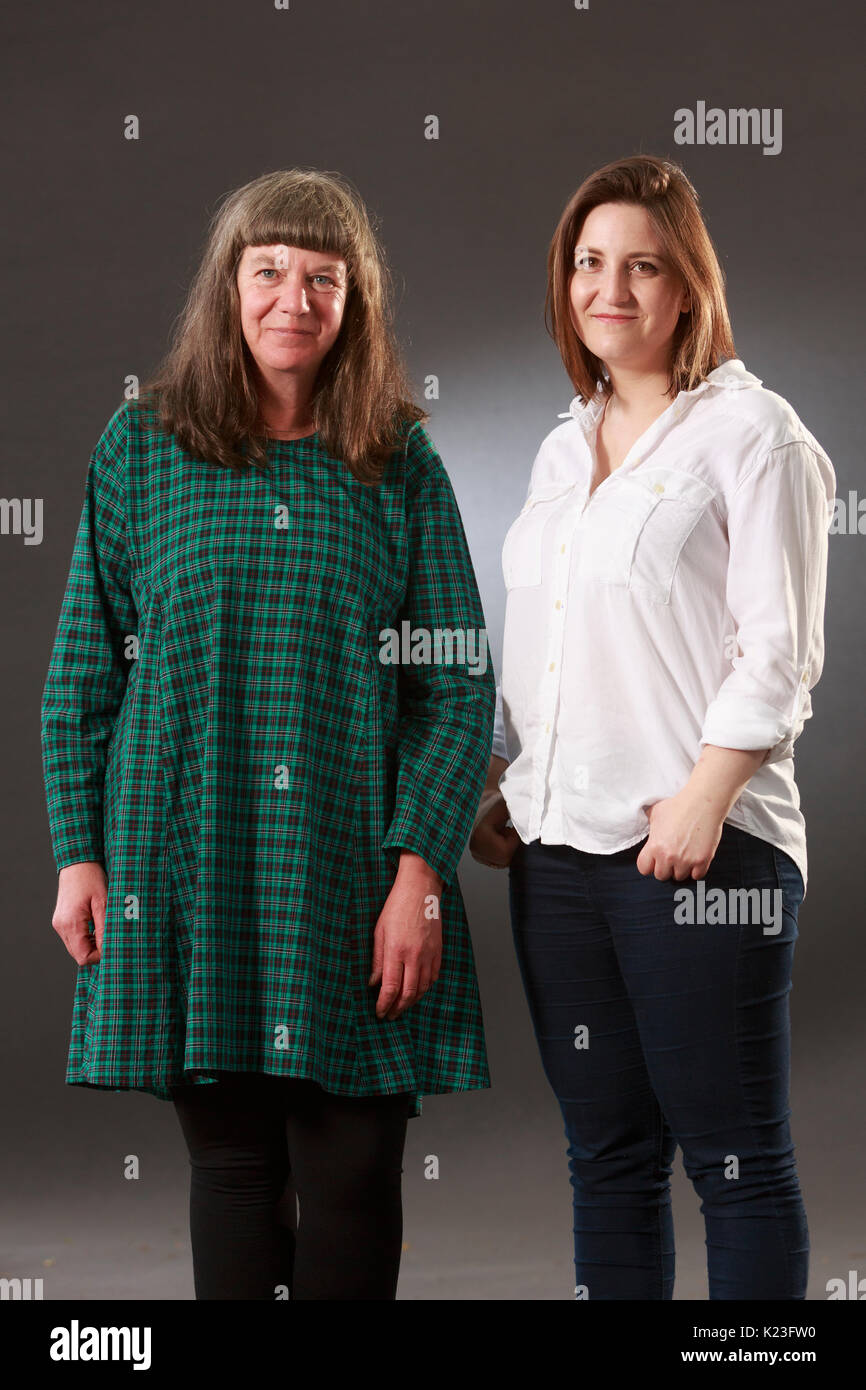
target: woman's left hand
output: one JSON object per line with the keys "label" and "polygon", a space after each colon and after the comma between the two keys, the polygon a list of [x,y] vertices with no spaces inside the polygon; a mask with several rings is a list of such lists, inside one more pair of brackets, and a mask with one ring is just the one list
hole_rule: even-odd
{"label": "woman's left hand", "polygon": [[378,918],[374,932],[372,973],[368,981],[369,986],[381,985],[376,1005],[377,1018],[392,1021],[420,999],[438,978],[442,960],[442,941],[439,902],[442,880],[419,855],[403,851],[395,881]]}
{"label": "woman's left hand", "polygon": [[724,816],[707,806],[706,801],[683,790],[675,796],[663,799],[644,808],[650,820],[650,834],[636,861],[638,870],[643,874],[653,873],[656,879],[665,880],[672,876],[677,880],[704,878],[721,838]]}
{"label": "woman's left hand", "polygon": [[657,879],[701,879],[706,874],[719,843],[725,819],[751,777],[766,759],[770,750],[738,750],[705,743],[686,785],[675,795],[643,807],[650,821],[650,834],[636,861],[641,874],[653,873]]}

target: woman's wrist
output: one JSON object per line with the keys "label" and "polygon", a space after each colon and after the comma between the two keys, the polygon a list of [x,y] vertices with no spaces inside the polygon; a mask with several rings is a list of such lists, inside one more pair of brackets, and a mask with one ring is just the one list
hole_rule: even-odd
{"label": "woman's wrist", "polygon": [[431,887],[437,894],[441,893],[443,885],[441,875],[416,852],[401,849],[398,866],[398,877],[403,881],[417,882]]}
{"label": "woman's wrist", "polygon": [[503,793],[496,787],[490,788],[486,786],[482,793],[470,833],[472,833],[494,805],[504,801]]}
{"label": "woman's wrist", "polygon": [[498,790],[499,781],[509,765],[508,760],[492,753],[490,760],[484,789],[484,793]]}

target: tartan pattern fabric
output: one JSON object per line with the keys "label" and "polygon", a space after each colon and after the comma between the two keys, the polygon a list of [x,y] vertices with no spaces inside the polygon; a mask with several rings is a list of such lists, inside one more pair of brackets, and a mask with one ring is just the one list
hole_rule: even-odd
{"label": "tartan pattern fabric", "polygon": [[[255,1071],[311,1078],[330,1091],[353,1096],[411,1091],[416,1116],[422,1094],[490,1086],[472,945],[456,872],[485,778],[492,738],[496,690],[477,585],[451,482],[423,425],[408,422],[380,485],[363,485],[313,437],[269,443],[269,469],[239,473],[194,459],[162,432],[143,403],[127,402],[114,413],[90,458],[82,511],[42,701],[42,757],[55,867],[90,859],[103,862],[109,884],[101,960],[78,968],[66,1082],[108,1089],[139,1089],[169,1101],[173,1083],[212,1081],[214,1070]],[[416,851],[441,874],[442,970],[427,994],[393,1023],[375,1019],[377,988],[368,987],[374,926],[395,876],[400,848]],[[380,631],[423,628],[479,631],[486,668],[472,672],[468,661],[386,664],[380,658]]]}

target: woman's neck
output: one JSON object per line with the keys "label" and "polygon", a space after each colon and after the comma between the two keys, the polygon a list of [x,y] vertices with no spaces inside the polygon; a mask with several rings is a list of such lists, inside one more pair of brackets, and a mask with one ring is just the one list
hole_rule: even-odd
{"label": "woman's neck", "polygon": [[612,408],[607,411],[609,422],[614,415],[619,421],[636,423],[654,418],[665,410],[673,398],[669,389],[670,377],[668,370],[639,371],[616,367],[612,369],[608,366],[612,395]]}

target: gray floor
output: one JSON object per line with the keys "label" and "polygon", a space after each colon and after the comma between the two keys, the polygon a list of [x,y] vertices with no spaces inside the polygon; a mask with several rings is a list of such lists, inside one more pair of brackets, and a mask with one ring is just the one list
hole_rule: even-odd
{"label": "gray floor", "polygon": [[[57,1104],[42,1133],[28,1125],[3,1146],[11,1169],[4,1174],[0,1277],[42,1277],[45,1299],[177,1300],[193,1298],[187,1219],[186,1155],[171,1107],[148,1096],[90,1092],[56,1086]],[[564,1300],[572,1297],[570,1192],[557,1111],[541,1087],[531,1087],[531,1104],[500,1083],[496,1091],[426,1099],[424,1116],[410,1123],[404,1172],[405,1237],[399,1296],[402,1300]],[[828,1278],[866,1275],[862,1149],[854,1141],[862,1080],[853,1049],[846,1056],[799,1058],[792,1104],[801,1178],[809,1217],[813,1252],[809,1298],[825,1299]],[[677,1243],[676,1299],[707,1299],[702,1221],[693,1189],[679,1167],[675,1175],[674,1202]],[[129,1154],[139,1156],[141,1177],[131,1181],[121,1175]],[[439,1178],[423,1177],[429,1155],[438,1158]]]}
{"label": "gray floor", "polygon": [[[172,1106],[142,1093],[102,1092],[64,1085],[72,963],[46,973],[44,943],[25,932],[6,981],[11,1006],[33,998],[33,980],[46,977],[42,1006],[25,1008],[15,1027],[6,1027],[0,1103],[4,1126],[0,1157],[0,1277],[42,1277],[45,1299],[192,1299],[193,1287],[187,1222],[187,1155]],[[407,1300],[570,1300],[573,1296],[570,1190],[559,1110],[544,1078],[508,931],[505,875],[489,876],[469,865],[462,876],[483,998],[492,1090],[424,1098],[424,1114],[409,1124],[404,1170],[404,1251],[398,1297]],[[803,922],[792,997],[792,1124],[811,1235],[810,1299],[825,1299],[828,1278],[866,1277],[863,1050],[859,974],[840,969],[839,954],[829,948],[818,894]],[[707,1299],[704,1233],[698,1198],[678,1164],[673,1179],[677,1253],[676,1299]],[[139,1159],[139,1179],[123,1177],[128,1155]],[[424,1178],[430,1155],[438,1159],[438,1180]]]}

